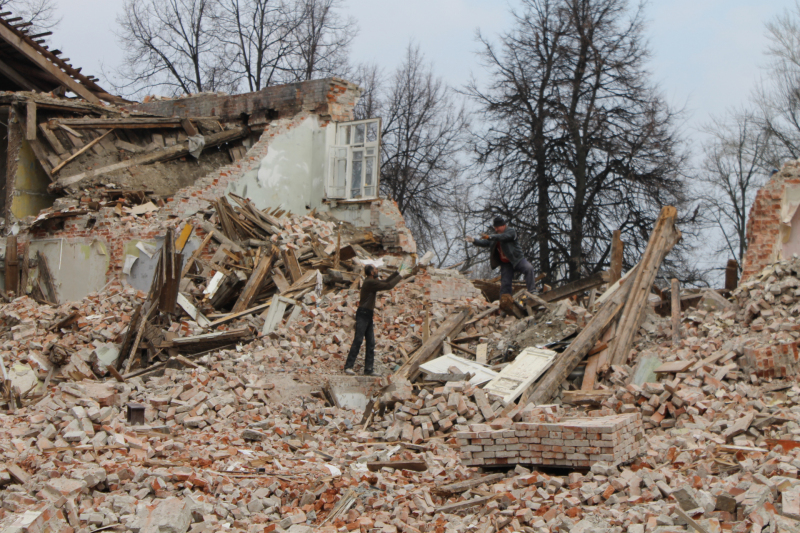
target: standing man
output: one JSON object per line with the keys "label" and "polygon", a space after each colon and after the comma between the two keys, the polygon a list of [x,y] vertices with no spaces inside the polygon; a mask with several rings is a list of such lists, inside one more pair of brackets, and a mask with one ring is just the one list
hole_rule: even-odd
{"label": "standing man", "polygon": [[500,292],[502,301],[503,295],[512,295],[512,284],[515,273],[522,273],[525,279],[528,292],[534,293],[535,280],[533,267],[523,256],[515,230],[507,227],[506,223],[502,217],[496,217],[493,224],[495,233],[491,235],[483,235],[481,239],[476,239],[472,237],[466,237],[465,241],[473,243],[477,246],[491,248],[490,263],[492,269],[501,266],[501,283]]}
{"label": "standing man", "polygon": [[[344,371],[349,374],[354,374],[353,368],[363,341],[366,335],[366,349],[364,369],[364,375],[373,375],[374,352],[375,344],[373,318],[377,292],[389,290],[395,287],[403,278],[399,271],[394,273],[386,280],[379,280],[377,269],[372,265],[365,265],[365,279],[361,288],[359,306],[356,313],[355,335],[345,364]],[[409,275],[417,273],[419,267],[415,266]]]}

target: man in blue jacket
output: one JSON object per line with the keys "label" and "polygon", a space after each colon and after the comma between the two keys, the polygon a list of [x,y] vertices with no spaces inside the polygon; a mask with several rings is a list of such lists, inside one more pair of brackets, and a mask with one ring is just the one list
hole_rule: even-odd
{"label": "man in blue jacket", "polygon": [[465,241],[473,243],[477,246],[490,248],[490,264],[492,269],[501,267],[501,286],[500,291],[501,297],[505,294],[511,295],[513,278],[515,273],[522,273],[525,279],[528,292],[534,294],[535,279],[533,267],[523,256],[515,230],[508,227],[503,218],[496,217],[493,224],[495,233],[491,235],[483,235],[481,239],[476,239],[468,236]]}

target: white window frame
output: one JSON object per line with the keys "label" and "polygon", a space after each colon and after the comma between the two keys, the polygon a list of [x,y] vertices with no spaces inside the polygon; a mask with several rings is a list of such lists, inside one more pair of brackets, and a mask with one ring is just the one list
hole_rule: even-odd
{"label": "white window frame", "polygon": [[[330,199],[348,200],[377,198],[379,193],[380,176],[381,118],[336,123],[334,144],[328,147],[328,163],[326,169],[326,197]],[[353,180],[354,167],[358,162],[358,157],[361,153],[361,169],[360,186],[354,195]],[[355,132],[355,126],[365,124],[363,142],[356,143],[354,133],[348,140],[346,131],[349,126],[351,132]],[[366,157],[374,157],[373,180],[372,185],[367,185],[367,168]],[[369,124],[377,123],[377,138],[373,141],[367,141],[366,136]],[[342,161],[345,165],[345,180],[340,180],[340,174],[337,170]],[[375,155],[367,155],[368,150],[373,150]]]}

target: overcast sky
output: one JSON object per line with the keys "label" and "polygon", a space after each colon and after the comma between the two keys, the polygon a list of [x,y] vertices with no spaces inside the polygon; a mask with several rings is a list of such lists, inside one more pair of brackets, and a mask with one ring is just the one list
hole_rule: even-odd
{"label": "overcast sky", "polygon": [[[793,4],[793,0],[653,0],[647,10],[647,35],[653,54],[650,70],[671,104],[686,110],[685,133],[699,141],[696,129],[708,120],[711,114],[722,114],[727,108],[745,103],[764,63],[765,36],[764,23]],[[450,84],[460,87],[474,74],[479,80],[483,74],[475,58],[475,34],[478,29],[487,36],[495,36],[511,25],[510,7],[518,4],[513,0],[345,0],[348,12],[359,21],[360,32],[354,43],[352,54],[355,62],[376,62],[391,71],[401,59],[405,48],[410,41],[417,43],[440,75]],[[53,41],[75,65],[100,77],[101,66],[114,67],[122,56],[114,31],[121,0],[59,0],[62,22],[54,32]]]}

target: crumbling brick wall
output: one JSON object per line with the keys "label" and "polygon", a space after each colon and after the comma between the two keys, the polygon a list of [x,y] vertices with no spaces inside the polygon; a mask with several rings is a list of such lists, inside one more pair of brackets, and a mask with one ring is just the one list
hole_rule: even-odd
{"label": "crumbling brick wall", "polygon": [[746,281],[752,276],[760,272],[771,263],[782,258],[781,216],[786,187],[800,186],[800,161],[792,161],[785,164],[779,172],[773,175],[769,182],[759,190],[750,211],[747,223],[747,250],[743,263],[741,281]]}

